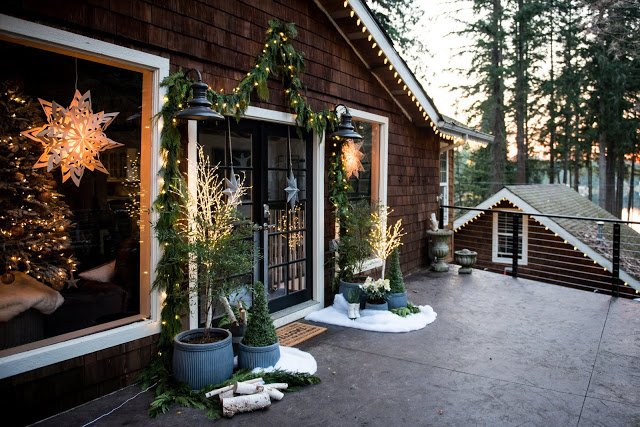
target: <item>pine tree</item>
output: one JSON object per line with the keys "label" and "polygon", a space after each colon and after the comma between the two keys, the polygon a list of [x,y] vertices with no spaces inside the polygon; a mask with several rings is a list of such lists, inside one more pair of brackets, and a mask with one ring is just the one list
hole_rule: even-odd
{"label": "pine tree", "polygon": [[405,288],[399,260],[399,252],[397,248],[392,252],[390,259],[390,264],[388,274],[389,284],[391,289],[391,293],[401,293],[406,292],[406,288]]}
{"label": "pine tree", "polygon": [[32,169],[43,150],[39,144],[21,135],[20,132],[28,129],[42,121],[40,114],[41,108],[14,85],[3,83],[0,94],[0,203],[4,209],[0,216],[0,261],[3,265],[0,270],[5,272],[4,282],[12,282],[11,271],[19,271],[27,274],[57,290],[61,290],[70,274],[75,268],[76,261],[69,254],[70,239],[68,232],[72,222],[67,218],[72,214],[56,189],[57,185],[52,176],[41,168]]}
{"label": "pine tree", "polygon": [[273,322],[269,313],[266,297],[262,282],[255,282],[253,292],[253,300],[252,313],[247,326],[243,340],[243,344],[253,347],[265,347],[274,344],[279,340]]}

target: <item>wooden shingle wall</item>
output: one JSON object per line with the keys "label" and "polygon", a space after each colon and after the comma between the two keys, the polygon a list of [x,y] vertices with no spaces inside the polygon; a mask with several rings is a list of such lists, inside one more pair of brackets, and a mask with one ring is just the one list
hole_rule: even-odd
{"label": "wooden shingle wall", "polygon": [[[272,1],[214,0],[190,1],[168,0],[144,1],[116,0],[47,0],[14,0],[0,3],[0,13],[12,16],[134,49],[169,58],[172,72],[182,69],[197,68],[202,72],[203,80],[216,90],[232,91],[253,65],[254,58],[261,52],[269,20],[276,18],[283,22],[295,22],[299,35],[292,43],[296,49],[305,53],[307,71],[301,78],[308,88],[305,95],[314,111],[340,104],[389,118],[388,177],[388,204],[395,210],[393,218],[402,218],[406,234],[401,251],[401,263],[404,274],[408,274],[427,263],[426,231],[429,214],[437,210],[436,197],[439,193],[439,164],[438,141],[431,128],[414,126],[400,110],[389,94],[371,74],[320,9],[311,0],[276,0]],[[122,375],[106,380],[99,390],[86,391],[84,365],[88,356],[64,363],[73,367],[67,370],[54,365],[27,373],[32,382],[37,380],[57,382],[56,375],[68,375],[77,386],[74,397],[48,406],[38,399],[34,391],[32,404],[39,403],[42,407],[38,417],[79,404],[82,392],[87,400],[133,382],[127,370],[116,369]],[[268,85],[271,92],[269,102],[253,101],[254,106],[287,112],[280,80],[271,79]],[[333,234],[331,209],[325,210],[325,251]],[[0,382],[2,393],[15,382],[18,376]],[[325,293],[330,296],[330,281],[326,280]],[[24,407],[28,407],[28,393],[24,392]],[[146,352],[140,359],[144,364],[148,360]],[[48,368],[59,372],[49,375]]]}

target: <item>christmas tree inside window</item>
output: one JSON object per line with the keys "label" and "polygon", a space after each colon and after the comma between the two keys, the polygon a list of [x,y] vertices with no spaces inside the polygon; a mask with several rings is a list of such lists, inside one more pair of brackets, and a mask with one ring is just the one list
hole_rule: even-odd
{"label": "christmas tree inside window", "polygon": [[151,122],[142,112],[144,73],[108,64],[0,40],[0,53],[8,60],[0,70],[0,200],[3,207],[0,219],[0,356],[8,349],[28,349],[38,345],[40,340],[66,339],[138,319],[149,313],[141,302],[141,245],[148,232],[145,189],[148,184],[142,172],[147,167],[142,138]]}

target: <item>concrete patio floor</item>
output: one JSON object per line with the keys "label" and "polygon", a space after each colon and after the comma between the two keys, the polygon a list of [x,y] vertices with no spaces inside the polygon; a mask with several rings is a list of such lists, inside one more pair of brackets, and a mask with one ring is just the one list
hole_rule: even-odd
{"label": "concrete patio floor", "polygon": [[[640,302],[622,299],[474,270],[473,275],[459,276],[453,265],[449,273],[417,272],[405,278],[410,300],[418,305],[430,304],[438,314],[436,321],[420,331],[394,334],[378,333],[327,325],[328,331],[301,344],[299,348],[310,353],[316,358],[322,383],[289,394],[266,410],[221,420],[220,424],[245,426],[435,425],[467,426],[471,425],[594,426],[640,426]],[[188,425],[211,422],[201,410],[177,407],[156,419],[150,419],[146,413],[154,394],[147,391],[92,425],[99,426]],[[137,386],[132,386],[41,422],[40,426],[84,425],[109,411],[140,391]]]}

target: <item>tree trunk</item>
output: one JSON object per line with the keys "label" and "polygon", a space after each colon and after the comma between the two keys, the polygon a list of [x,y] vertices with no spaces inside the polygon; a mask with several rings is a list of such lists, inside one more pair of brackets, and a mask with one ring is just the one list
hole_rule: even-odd
{"label": "tree trunk", "polygon": [[612,147],[611,141],[608,141],[607,153],[606,160],[606,186],[605,201],[606,205],[605,209],[609,212],[616,216],[615,184],[616,160],[616,156],[615,151]]}
{"label": "tree trunk", "polygon": [[580,191],[579,190],[579,172],[580,166],[579,151],[577,146],[575,146],[574,151],[574,166],[573,183],[573,187],[576,192]]}
{"label": "tree trunk", "polygon": [[492,42],[492,67],[497,74],[493,79],[491,87],[492,97],[494,100],[492,115],[493,120],[492,129],[494,137],[493,150],[493,175],[492,192],[495,193],[503,187],[506,152],[506,140],[504,118],[504,88],[503,73],[501,69],[503,64],[502,29],[501,19],[503,12],[500,0],[493,0],[493,5],[491,23],[494,39]]}
{"label": "tree trunk", "polygon": [[549,112],[550,116],[549,123],[549,142],[550,152],[549,165],[549,180],[551,184],[555,183],[555,164],[556,156],[554,144],[555,144],[555,122],[556,112],[555,89],[554,66],[554,25],[555,17],[553,16],[554,6],[552,1],[551,9],[552,13],[550,21],[550,82],[551,88],[550,93]]}
{"label": "tree trunk", "polygon": [[588,189],[588,199],[593,202],[593,173],[592,169],[591,152],[591,147],[587,152],[587,156],[586,165],[587,169]]}
{"label": "tree trunk", "polygon": [[618,162],[618,171],[616,183],[615,207],[615,211],[614,215],[618,218],[622,219],[623,196],[624,194],[623,186],[624,182],[624,177],[626,169],[624,155],[620,155]]}
{"label": "tree trunk", "polygon": [[525,78],[525,45],[524,34],[526,25],[523,14],[523,0],[518,0],[518,19],[516,25],[516,71],[515,94],[515,108],[517,156],[517,174],[516,183],[521,184],[526,184],[526,154],[527,150],[525,144],[525,119],[527,103],[526,85]]}
{"label": "tree trunk", "polygon": [[[607,135],[601,124],[598,128],[598,135],[599,155],[598,159],[599,173],[599,186],[598,203],[600,207],[606,209],[607,179],[607,164],[606,157]],[[605,101],[601,98],[599,102],[600,117],[604,117],[605,113]]]}
{"label": "tree trunk", "polygon": [[636,159],[635,154],[632,159],[630,174],[630,182],[628,200],[628,220],[631,220],[632,213],[634,208],[634,183],[635,163]]}

